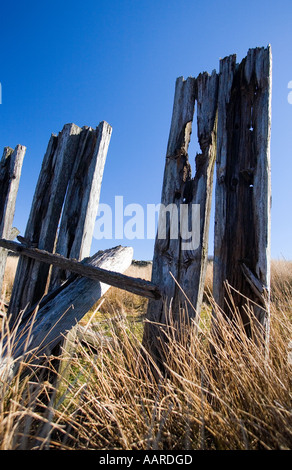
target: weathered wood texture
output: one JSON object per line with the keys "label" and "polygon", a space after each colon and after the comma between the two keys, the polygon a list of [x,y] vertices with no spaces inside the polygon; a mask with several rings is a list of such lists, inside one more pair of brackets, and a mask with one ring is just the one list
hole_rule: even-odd
{"label": "weathered wood texture", "polygon": [[[251,49],[241,63],[237,65],[235,54],[220,61],[220,69],[218,108],[218,140],[214,255],[214,296],[217,303],[227,315],[233,316],[227,305],[224,285],[225,281],[242,294],[234,293],[233,299],[242,317],[247,333],[251,335],[250,326],[250,319],[246,314],[244,306],[247,302],[245,296],[263,307],[254,307],[255,317],[264,328],[268,328],[268,296],[270,280],[270,218],[271,196],[270,163],[271,95],[271,47]],[[265,295],[258,296],[260,290],[256,284],[260,284]]]}
{"label": "weathered wood texture", "polygon": [[[213,173],[216,153],[216,138],[218,77],[215,71],[210,75],[206,73],[200,74],[197,78],[177,79],[171,127],[167,150],[162,193],[161,201],[162,209],[169,205],[172,209],[169,217],[165,217],[165,211],[160,212],[159,227],[166,223],[165,239],[161,238],[158,231],[155,244],[153,264],[152,282],[160,287],[164,297],[159,301],[150,301],[146,318],[152,323],[146,323],[145,328],[144,340],[153,349],[153,342],[158,334],[156,323],[166,324],[170,303],[172,311],[172,320],[180,322],[180,309],[187,305],[188,317],[195,318],[200,309],[203,293],[208,251],[208,237],[212,190]],[[193,176],[188,154],[188,148],[191,136],[194,110],[197,100],[197,121],[198,137],[201,153],[197,154],[195,160],[196,168]],[[186,235],[191,235],[190,240]]]}
{"label": "weathered wood texture", "polygon": [[[190,301],[194,310],[189,307],[189,316],[199,318],[203,295],[208,257],[208,244],[210,217],[212,197],[214,167],[216,155],[217,109],[218,77],[215,71],[210,75],[206,73],[201,74],[197,77],[196,84],[197,94],[196,98],[197,108],[197,131],[201,152],[195,156],[195,173],[185,190],[183,202],[189,206],[188,213],[188,226],[194,228],[194,224],[199,223],[195,228],[197,235],[197,243],[194,249],[185,249],[182,244],[179,276],[177,280],[179,284]],[[192,221],[191,217],[192,211],[189,209],[195,204],[199,209],[199,218]],[[184,294],[177,299],[181,304],[184,299]]]}
{"label": "weathered wood texture", "polygon": [[[60,288],[55,291],[56,295],[48,295],[48,301],[43,301],[43,306],[38,310],[36,316],[31,316],[26,323],[22,321],[15,335],[14,345],[8,345],[2,349],[2,356],[0,362],[0,370],[2,364],[2,371],[5,364],[13,364],[13,369],[5,373],[10,376],[18,370],[18,357],[24,362],[35,364],[39,362],[44,354],[48,356],[69,330],[81,320],[81,319],[108,289],[109,285],[100,282],[92,279],[78,277],[66,283]],[[92,268],[123,273],[131,264],[133,255],[133,249],[129,247],[121,247],[119,246],[96,254],[90,259],[89,263]],[[13,351],[13,358],[7,356]]]}
{"label": "weathered wood texture", "polygon": [[[84,128],[81,133],[78,153],[75,160],[73,171],[68,188],[59,231],[56,248],[56,252],[68,258],[73,258],[79,260],[89,256],[96,217],[98,208],[103,174],[108,148],[110,141],[112,130],[111,126],[107,123],[102,121],[96,130],[89,128]],[[53,269],[50,284],[50,290],[61,284],[68,276],[64,271],[57,269]]]}
{"label": "weathered wood texture", "polygon": [[[160,293],[158,287],[152,283],[146,280],[129,276],[115,272],[110,271],[88,264],[88,258],[84,259],[81,263],[76,260],[65,258],[65,257],[56,253],[54,254],[35,248],[26,246],[16,242],[3,239],[0,239],[0,247],[4,248],[11,251],[38,261],[44,263],[55,266],[71,273],[74,273],[95,280],[97,280],[141,296],[152,299],[156,299],[160,297]],[[55,288],[52,292],[55,292]]]}
{"label": "weathered wood texture", "polygon": [[[44,158],[31,209],[25,233],[25,239],[29,245],[53,253],[56,247],[62,252],[79,259],[89,252],[93,229],[98,203],[101,180],[111,131],[110,125],[102,122],[96,131],[86,127],[82,129],[74,124],[66,124],[58,136],[52,135]],[[38,302],[47,291],[49,286],[49,265],[30,258],[20,257],[9,308],[12,326],[20,311]],[[62,273],[54,272],[53,288],[61,281]],[[58,232],[61,214],[61,225]],[[76,189],[76,195],[73,194]]]}
{"label": "weathered wood texture", "polygon": [[[237,64],[235,54],[220,61],[220,74],[201,74],[197,78],[177,79],[171,127],[167,151],[161,201],[164,209],[169,205],[170,213],[168,218],[165,211],[160,213],[158,229],[154,250],[152,282],[158,285],[163,295],[161,300],[149,302],[144,337],[144,341],[153,356],[159,357],[162,350],[163,334],[168,323],[179,326],[183,324],[181,306],[187,306],[187,318],[198,318],[202,299],[208,250],[208,234],[211,202],[214,161],[217,153],[217,166],[214,265],[214,294],[216,302],[229,315],[233,315],[226,301],[225,282],[235,288],[233,301],[241,316],[247,332],[251,334],[251,320],[246,308],[247,298],[258,305],[253,307],[255,324],[268,329],[268,318],[270,270],[270,211],[271,197],[270,164],[271,90],[271,51],[270,47],[251,49],[241,64]],[[190,208],[197,204],[200,208],[200,221],[198,245],[186,250],[181,232],[188,217],[187,229],[191,229]],[[198,135],[201,151],[196,157],[196,171],[193,178],[188,155],[195,101],[198,107],[197,117]],[[160,224],[166,222],[166,237],[159,237]],[[176,223],[180,229],[174,230]],[[183,210],[187,204],[188,212]]]}
{"label": "weathered wood texture", "polygon": [[[0,237],[11,239],[12,234],[12,226],[15,210],[16,199],[19,186],[20,179],[23,161],[26,151],[26,147],[18,144],[14,150],[5,146],[2,158],[0,162]],[[0,249],[0,295],[1,295],[3,279],[5,270],[7,255],[7,251]]]}
{"label": "weathered wood texture", "polygon": [[[81,129],[77,126],[73,124],[67,124],[63,129],[58,136],[52,135],[48,144],[47,150],[43,160],[42,166],[34,196],[29,217],[26,228],[25,237],[31,245],[34,245],[41,249],[53,252],[54,248],[57,230],[66,191],[74,160],[78,146]],[[46,289],[49,267],[33,260],[26,258],[20,258],[15,278],[9,309],[12,325],[17,317],[20,311],[26,308],[28,304],[33,304],[43,296]]]}

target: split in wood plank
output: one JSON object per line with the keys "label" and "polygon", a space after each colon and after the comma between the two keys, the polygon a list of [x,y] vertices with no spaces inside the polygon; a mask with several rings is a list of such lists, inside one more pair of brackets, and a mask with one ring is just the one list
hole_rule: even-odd
{"label": "split in wood plank", "polygon": [[[181,310],[187,302],[188,318],[194,319],[199,316],[203,296],[208,254],[208,240],[212,193],[214,167],[216,155],[216,143],[218,76],[215,70],[211,75],[204,73],[195,78],[190,77],[186,79],[178,78],[176,82],[172,120],[166,156],[161,202],[163,207],[172,207],[176,210],[169,214],[169,218],[163,221],[164,213],[160,213],[159,224],[166,223],[166,235],[164,239],[160,237],[158,231],[155,243],[153,263],[152,282],[159,285],[164,294],[164,298],[158,301],[149,301],[147,316],[144,332],[144,342],[155,356],[155,347],[159,356],[160,345],[155,346],[163,326],[156,326],[168,324],[167,315],[171,314],[172,320],[179,325],[182,319]],[[192,124],[196,101],[197,103],[197,119],[198,139],[201,151],[195,157],[195,169],[192,175],[192,168],[189,160],[188,149],[191,138]],[[179,227],[177,238],[173,236],[171,225],[174,221],[176,214]],[[185,233],[191,234],[191,241],[187,240]]]}
{"label": "split in wood plank", "polygon": [[230,316],[232,312],[228,308],[226,300],[226,291],[224,287],[226,280],[234,290],[233,300],[240,313],[248,335],[251,335],[249,318],[245,309],[246,298],[263,305],[263,308],[253,306],[255,317],[268,332],[269,326],[268,296],[270,283],[270,233],[271,199],[270,148],[271,116],[271,47],[264,48],[250,49],[240,64],[236,64],[236,56],[232,55],[221,60],[220,67],[218,109],[218,140],[215,220],[214,247],[214,272],[213,295],[218,306]]}
{"label": "split in wood plank", "polygon": [[[55,252],[68,258],[81,260],[89,256],[91,247],[95,221],[97,213],[100,195],[102,181],[106,158],[112,132],[111,126],[103,120],[96,129],[84,126],[81,132],[79,145],[68,187],[58,233]],[[68,276],[64,271],[54,267],[51,274],[49,290],[53,289],[61,284]]]}

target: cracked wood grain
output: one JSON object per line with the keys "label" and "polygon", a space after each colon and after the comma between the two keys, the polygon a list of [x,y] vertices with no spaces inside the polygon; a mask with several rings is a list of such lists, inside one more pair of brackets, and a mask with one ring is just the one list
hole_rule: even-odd
{"label": "cracked wood grain", "polygon": [[[214,300],[227,315],[232,316],[226,302],[226,292],[223,284],[227,281],[238,293],[234,292],[234,302],[241,314],[247,333],[251,335],[251,323],[245,309],[246,297],[259,304],[258,287],[251,285],[252,279],[257,279],[264,289],[269,293],[270,277],[270,221],[271,199],[270,150],[271,113],[271,47],[251,49],[241,63],[237,65],[235,54],[220,61],[218,110],[218,141],[214,252]],[[254,314],[260,325],[267,330],[269,321],[268,302],[262,296],[261,303],[263,308],[254,306]]]}
{"label": "cracked wood grain", "polygon": [[[81,128],[73,124],[66,124],[58,136],[52,135],[50,139],[44,159],[35,191],[30,213],[25,232],[25,237],[31,244],[49,252],[53,252],[55,244],[58,226],[69,179],[71,174],[80,137]],[[11,324],[13,325],[20,311],[24,310],[28,304],[32,305],[40,299],[46,291],[50,266],[31,259],[21,257],[19,261],[8,311],[11,316]]]}
{"label": "cracked wood grain", "polygon": [[[212,191],[212,184],[216,150],[217,103],[218,86],[218,77],[215,70],[211,75],[201,73],[197,79],[189,77],[186,81],[182,78],[177,79],[175,93],[172,119],[166,157],[161,202],[165,208],[171,203],[172,212],[168,218],[161,212],[159,223],[166,223],[165,239],[159,239],[159,232],[156,238],[153,262],[152,283],[159,285],[163,298],[157,301],[150,301],[148,306],[147,317],[144,334],[144,340],[153,355],[159,356],[160,347],[156,338],[160,336],[160,329],[157,324],[164,326],[169,322],[170,308],[172,319],[177,324],[183,323],[180,310],[187,305],[188,318],[195,318],[199,313],[202,300],[208,252],[208,238]],[[201,153],[196,155],[194,176],[189,160],[188,149],[191,136],[194,110],[197,100],[197,127]],[[192,243],[184,237],[183,226],[197,239]],[[176,237],[172,232],[171,222],[177,223],[178,231]],[[198,218],[192,217],[194,207],[199,208]],[[196,221],[198,225],[194,227]]]}
{"label": "cracked wood grain", "polygon": [[[56,253],[63,255],[67,258],[71,258],[79,260],[89,256],[100,195],[103,173],[112,131],[111,126],[103,120],[96,129],[86,127],[81,130],[79,146],[75,160],[71,178],[69,182],[56,245]],[[68,274],[64,271],[57,268],[53,268],[50,283],[50,289],[53,289],[59,285],[67,278]]]}

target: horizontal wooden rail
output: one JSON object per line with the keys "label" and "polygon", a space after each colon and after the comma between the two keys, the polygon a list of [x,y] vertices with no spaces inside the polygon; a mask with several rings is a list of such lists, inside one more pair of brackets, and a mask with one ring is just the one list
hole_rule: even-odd
{"label": "horizontal wooden rail", "polygon": [[[56,347],[72,329],[108,290],[110,286],[105,283],[85,277],[72,274],[68,280],[44,298],[39,305],[29,312],[20,312],[18,321],[12,334],[4,334],[1,342],[0,361],[0,377],[3,382],[11,380],[17,373],[21,364],[21,378],[32,371],[32,367],[44,362],[46,357],[53,355]],[[95,254],[87,261],[90,266],[122,274],[130,267],[133,257],[133,248],[118,246]]]}
{"label": "horizontal wooden rail", "polygon": [[53,254],[46,251],[28,246],[12,241],[4,239],[0,239],[0,247],[42,262],[50,264],[88,278],[99,281],[104,283],[130,292],[150,299],[158,299],[162,297],[158,287],[149,281],[138,278],[134,278],[120,273],[110,271],[97,267],[91,266],[86,263],[87,259],[80,262],[76,260],[67,258],[58,254]]}

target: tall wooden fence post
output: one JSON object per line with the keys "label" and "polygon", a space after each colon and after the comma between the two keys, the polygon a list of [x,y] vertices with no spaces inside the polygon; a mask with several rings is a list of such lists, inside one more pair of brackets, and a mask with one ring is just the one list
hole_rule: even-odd
{"label": "tall wooden fence post", "polygon": [[[99,199],[103,171],[112,129],[106,122],[102,122],[95,130],[89,127],[80,128],[74,124],[66,124],[58,136],[52,135],[44,158],[25,233],[25,242],[30,246],[52,253],[56,251],[66,257],[81,259],[89,255]],[[49,265],[36,260],[20,257],[9,308],[11,316],[11,325],[13,326],[19,313],[27,307],[36,304],[48,290],[59,286],[61,282],[67,278],[67,274],[57,267],[52,270],[52,277],[50,282]]]}
{"label": "tall wooden fence post", "polygon": [[[5,147],[2,158],[0,162],[0,238],[5,238],[10,239],[12,226],[15,210],[16,199],[18,190],[24,156],[27,148],[18,144],[14,150],[8,147]],[[7,256],[7,251],[0,248],[0,297],[1,294]]]}
{"label": "tall wooden fence post", "polygon": [[[112,131],[111,125],[103,121],[99,125],[96,130],[89,128],[84,128],[81,134],[81,145],[79,145],[79,153],[76,157],[72,174],[68,188],[60,225],[55,252],[68,258],[73,258],[79,260],[89,256],[99,201],[104,168]],[[57,268],[53,268],[50,283],[50,289],[57,287],[67,278],[66,273]]]}
{"label": "tall wooden fence post", "polygon": [[214,295],[216,303],[231,318],[234,314],[229,308],[226,299],[227,293],[224,285],[226,280],[234,290],[233,299],[240,313],[248,335],[251,335],[251,320],[246,312],[246,297],[257,304],[253,308],[256,321],[264,330],[268,330],[269,321],[268,306],[268,298],[270,279],[270,218],[271,196],[270,165],[271,96],[271,95],[271,48],[250,49],[247,56],[238,66],[235,54],[222,60],[220,66],[218,114],[218,142],[214,255]]}
{"label": "tall wooden fence post", "polygon": [[[218,77],[215,70],[211,75],[206,73],[200,74],[198,78],[178,79],[176,85],[172,120],[167,151],[163,184],[159,225],[154,252],[152,282],[158,285],[164,296],[161,300],[149,302],[144,334],[144,342],[153,355],[160,361],[161,347],[160,341],[164,341],[164,327],[171,321],[179,327],[184,325],[183,315],[187,312],[186,317],[195,319],[200,312],[204,285],[208,252],[208,237],[212,190],[213,174],[216,152],[217,99],[218,91]],[[196,167],[193,178],[189,161],[188,150],[192,129],[195,101],[197,101],[197,118],[198,138],[201,151],[195,158]],[[169,209],[170,214],[167,218],[165,209]]]}
{"label": "tall wooden fence post", "polygon": [[[54,251],[57,230],[67,187],[79,142],[81,128],[73,124],[67,124],[59,134],[51,136],[43,162],[35,192],[30,213],[25,232],[25,238],[28,244],[50,252]],[[13,326],[20,312],[26,308],[28,304],[33,305],[43,296],[46,290],[49,266],[36,261],[21,257],[19,260],[8,312],[11,316],[11,325]]]}
{"label": "tall wooden fence post", "polygon": [[[144,334],[144,343],[154,357],[160,359],[166,337],[168,323],[179,328],[183,321],[181,306],[187,309],[186,319],[199,317],[203,293],[208,249],[207,245],[211,202],[213,170],[217,144],[217,167],[214,261],[214,297],[219,307],[232,316],[226,301],[226,281],[234,288],[234,302],[241,315],[247,334],[251,336],[251,320],[257,327],[257,331],[268,330],[269,320],[270,245],[270,216],[271,194],[270,169],[271,87],[271,48],[249,49],[247,56],[240,64],[236,64],[236,56],[232,55],[221,61],[219,77],[214,70],[211,76],[205,73],[195,78],[177,79],[171,127],[167,151],[161,200],[162,205],[154,251],[152,281],[160,287],[164,298],[149,303]],[[196,172],[192,178],[188,155],[195,101],[198,107],[197,117],[198,135],[201,151],[196,157]],[[187,234],[191,226],[190,208],[197,204],[200,208],[198,244],[187,250],[182,236],[185,227]],[[246,313],[247,297],[253,304],[254,322]],[[164,238],[159,232],[165,223]]]}

